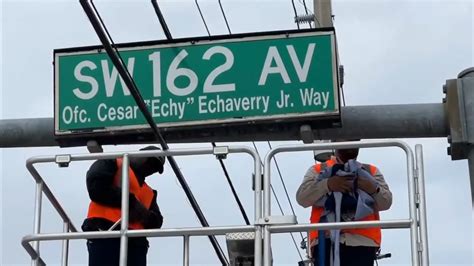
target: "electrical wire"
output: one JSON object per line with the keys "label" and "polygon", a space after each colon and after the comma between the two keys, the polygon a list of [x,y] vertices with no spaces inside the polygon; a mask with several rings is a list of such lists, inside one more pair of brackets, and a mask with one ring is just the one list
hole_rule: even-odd
{"label": "electrical wire", "polygon": [[[282,215],[284,215],[283,209],[275,191],[272,185],[271,186],[272,194],[273,194],[279,208]],[[232,34],[231,30],[227,22],[226,16],[221,4],[221,1],[219,0],[219,2],[221,9],[223,15],[226,22],[227,27],[229,34]],[[302,261],[303,259],[300,252],[299,251],[298,246],[294,237],[292,233],[290,233],[291,237],[296,248],[298,254],[301,259]],[[261,157],[255,143],[253,140],[253,145],[259,157],[260,159]],[[303,235],[300,232],[301,236]],[[296,13],[296,8],[295,11]],[[291,201],[290,204],[291,206]],[[293,206],[292,209],[293,211]],[[293,213],[294,215],[294,210]]]}
{"label": "electrical wire", "polygon": [[[283,187],[289,204],[293,215],[296,216],[292,203],[287,190],[286,185],[283,179],[283,178],[279,165],[276,159],[276,157],[273,157],[276,167],[278,173]],[[303,242],[304,238],[302,232],[299,232],[302,240]],[[269,148],[272,149],[272,147],[270,143],[270,141],[267,141]]]}
{"label": "electrical wire", "polygon": [[[172,40],[172,36],[165,19],[158,4],[157,0],[150,0],[164,32],[168,40]],[[227,265],[228,263],[227,257],[225,256],[223,251],[215,236],[208,236],[209,239],[220,261],[223,265]],[[199,219],[203,227],[209,226],[197,203],[195,199],[192,198],[187,200],[189,200]],[[198,211],[196,211],[199,210],[199,214]]]}
{"label": "electrical wire", "polygon": [[228,30],[229,34],[232,34],[232,32],[231,32],[229,24],[225,14],[225,12],[222,5],[221,0],[218,0],[219,5],[223,16]]}
{"label": "electrical wire", "polygon": [[199,0],[195,0],[195,3],[197,8],[199,12],[204,25],[209,36],[211,36],[210,32],[204,17],[199,4],[198,1]]}
{"label": "electrical wire", "polygon": [[[302,4],[305,10],[306,15],[307,15],[311,12],[309,12],[306,4],[306,0],[300,1],[302,0],[297,0],[301,3],[299,4]],[[311,23],[308,23],[310,28],[312,28]]]}
{"label": "electrical wire", "polygon": [[[222,169],[229,185],[233,195],[237,203],[243,217],[247,225],[250,225],[250,222],[245,210],[239,198],[231,180],[228,172],[224,163],[222,159],[219,158],[219,161]],[[215,142],[213,142],[211,143],[213,147],[217,147],[216,146]]]}
{"label": "electrical wire", "polygon": [[[115,50],[115,51],[120,58],[122,59],[121,56],[118,50],[115,46],[115,44],[103,20],[94,3],[93,0],[91,0],[91,5],[94,11],[97,15],[98,19],[99,19],[100,23],[104,29],[105,33],[106,31],[107,36],[111,41],[112,46]],[[122,61],[122,63],[124,63],[123,60]]]}
{"label": "electrical wire", "polygon": [[[102,27],[107,35],[107,36],[111,43],[111,46],[114,48],[115,52],[119,58],[123,66],[126,66],[125,62],[122,57],[115,44],[106,26],[105,27],[105,22],[104,22],[93,1],[94,0],[90,0],[92,8],[97,15],[97,17],[99,20]],[[126,72],[127,76],[133,80],[132,76],[131,75],[128,70]]]}
{"label": "electrical wire", "polygon": [[[91,0],[91,4],[104,30],[108,37],[111,42],[111,47],[115,48],[115,51],[123,66],[126,65],[123,59],[111,37],[111,36],[102,19],[95,5],[92,0]],[[250,224],[249,220],[237,195],[224,164],[221,158],[220,162],[223,169],[225,175],[244,218],[247,224]],[[286,195],[293,215],[296,215],[290,199],[288,193],[286,186],[282,177],[281,171],[275,157],[274,160]],[[219,0],[219,5],[227,27],[229,34],[232,34],[221,1]],[[209,30],[197,0],[195,0],[196,5],[200,14],[205,27],[208,34],[210,36]],[[282,215],[284,215],[283,209],[275,191],[272,185],[271,189],[276,201]],[[299,251],[298,246],[294,237],[292,233],[290,233],[298,254],[303,261],[303,259]],[[305,9],[307,15],[308,12],[305,1],[302,1]],[[255,142],[252,142],[256,150],[259,157],[260,155],[256,146]],[[295,14],[296,16],[296,8],[294,4],[294,0],[292,2]],[[166,36],[167,36],[169,40],[172,36],[165,31]],[[128,71],[125,71],[132,81],[133,81],[132,77]],[[343,102],[345,102],[344,97],[344,93],[342,89],[343,98]],[[270,142],[268,142],[270,149],[272,148]],[[297,23],[298,29],[300,29],[298,21]],[[302,234],[300,231],[301,238],[304,239]],[[215,147],[215,143],[213,141],[212,145]],[[162,139],[162,135],[158,132],[158,133]],[[157,2],[152,1],[153,4]],[[301,3],[301,0],[298,1]],[[140,97],[141,95],[138,93]]]}
{"label": "electrical wire", "polygon": [[168,40],[171,40],[172,38],[171,34],[164,17],[158,4],[157,0],[151,0],[152,5],[154,9],[163,31]]}
{"label": "electrical wire", "polygon": [[[293,9],[294,11],[295,18],[298,16],[294,0],[291,0]],[[297,27],[299,30],[300,28],[299,22],[298,20],[296,21]]]}
{"label": "electrical wire", "polygon": [[[280,211],[282,215],[286,215],[285,214],[279,200],[272,184],[270,184],[270,187],[273,195],[276,201]],[[292,232],[290,235],[291,237],[298,254],[301,260],[303,260],[303,258],[300,252],[297,244]],[[261,162],[261,163],[263,167],[263,162],[261,161],[261,157],[257,147],[254,141],[252,141],[254,147]],[[300,234],[302,235],[301,232]]]}
{"label": "electrical wire", "polygon": [[[247,225],[250,225],[250,222],[245,210],[235,189],[226,167],[222,159],[219,159],[220,164],[226,178],[231,190],[234,197],[237,203],[243,217]],[[207,24],[199,6],[199,4],[197,0],[195,0],[195,2],[201,16],[203,22],[207,31],[209,37],[211,37],[211,35],[208,29]],[[215,142],[211,143],[213,147],[217,147],[216,146]]]}
{"label": "electrical wire", "polygon": [[309,11],[306,4],[306,0],[298,0],[300,4],[304,7],[305,11],[305,12],[308,16],[309,12]]}
{"label": "electrical wire", "polygon": [[[80,3],[89,19],[111,60],[129,89],[137,105],[148,123],[149,124],[154,135],[161,145],[164,151],[169,149],[169,147],[161,134],[146,105],[136,85],[121,56],[96,7],[92,0],[90,0],[90,6],[88,0],[79,0]],[[203,227],[209,226],[186,181],[176,162],[172,156],[167,156],[169,164],[173,170],[201,223]],[[228,261],[224,254],[224,253],[215,236],[209,236],[210,241],[223,265],[227,265]]]}

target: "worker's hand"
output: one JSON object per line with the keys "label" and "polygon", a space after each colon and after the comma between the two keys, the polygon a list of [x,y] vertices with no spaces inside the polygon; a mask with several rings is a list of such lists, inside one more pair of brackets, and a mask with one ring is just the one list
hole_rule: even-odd
{"label": "worker's hand", "polygon": [[[129,223],[133,223],[137,222],[142,223],[145,229],[154,229],[161,228],[163,222],[163,218],[158,207],[153,211],[146,209],[146,207],[142,205],[139,201],[135,198],[130,201],[129,216]],[[156,200],[156,191],[153,200],[157,201]]]}
{"label": "worker's hand", "polygon": [[363,190],[369,194],[371,195],[377,192],[377,183],[374,181],[373,181],[366,177],[360,176],[359,175],[357,183],[358,187],[358,188]]}
{"label": "worker's hand", "polygon": [[133,223],[136,222],[143,222],[147,220],[148,219],[149,211],[137,200],[130,202],[129,211],[129,222]]}
{"label": "worker's hand", "polygon": [[163,223],[163,217],[159,211],[157,213],[153,211],[149,211],[147,219],[143,222],[145,223],[143,224],[145,229],[160,229]]}
{"label": "worker's hand", "polygon": [[157,191],[153,190],[154,195],[152,201],[152,203],[150,207],[149,214],[146,221],[144,221],[144,225],[145,229],[158,229],[162,227],[163,221],[163,217],[161,213],[160,209],[157,203]]}
{"label": "worker's hand", "polygon": [[330,191],[335,192],[340,192],[347,193],[352,191],[353,189],[353,177],[335,176],[333,176],[328,179],[327,184]]}

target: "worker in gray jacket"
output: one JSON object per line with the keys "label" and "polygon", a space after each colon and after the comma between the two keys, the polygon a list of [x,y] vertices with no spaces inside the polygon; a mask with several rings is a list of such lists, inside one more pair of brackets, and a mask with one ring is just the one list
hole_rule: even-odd
{"label": "worker in gray jacket", "polygon": [[[331,209],[327,203],[334,200],[333,192],[343,193],[344,197],[357,194],[354,189],[361,190],[373,198],[374,205],[372,213],[358,220],[361,221],[370,221],[379,220],[379,212],[389,209],[392,203],[392,194],[382,174],[377,167],[367,164],[361,164],[362,168],[370,174],[372,178],[365,176],[338,176],[335,171],[329,178],[320,178],[320,174],[337,166],[344,166],[350,160],[357,160],[359,149],[341,149],[335,151],[335,156],[323,163],[318,163],[308,169],[301,184],[296,193],[297,202],[303,207],[312,207],[310,223],[329,222],[334,222],[334,209]],[[339,249],[340,266],[372,266],[376,257],[376,253],[379,249],[381,244],[381,228],[365,228],[363,229],[346,229],[338,231]],[[313,260],[316,266],[330,265],[331,245],[330,232],[325,232],[311,231],[309,239]],[[340,214],[342,222],[355,220],[356,209],[343,208]],[[318,245],[322,240],[326,243]]]}

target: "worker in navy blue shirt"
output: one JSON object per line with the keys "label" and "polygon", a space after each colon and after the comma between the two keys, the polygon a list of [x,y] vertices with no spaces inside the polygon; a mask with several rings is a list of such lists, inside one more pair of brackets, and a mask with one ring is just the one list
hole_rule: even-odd
{"label": "worker in navy blue shirt", "polygon": [[[119,230],[121,225],[117,224],[121,219],[121,192],[122,158],[99,160],[93,163],[87,173],[87,189],[91,200],[87,217],[82,226],[83,231],[106,231],[115,225],[114,230]],[[165,157],[158,156],[156,157],[130,157],[129,170],[129,229],[151,229],[162,228],[163,218],[157,203],[157,191],[150,188],[144,179],[155,173],[163,173]],[[120,247],[120,238],[108,238],[106,239],[89,239],[87,243],[89,255],[89,266],[119,265]],[[149,245],[146,237],[133,237],[128,240],[128,265],[139,266],[145,266],[147,253]],[[149,146],[140,150],[160,150],[154,146]]]}

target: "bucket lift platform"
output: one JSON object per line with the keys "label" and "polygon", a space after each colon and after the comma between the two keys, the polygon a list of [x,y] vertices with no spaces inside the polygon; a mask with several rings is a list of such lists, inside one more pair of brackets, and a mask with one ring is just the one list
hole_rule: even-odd
{"label": "bucket lift platform", "polygon": [[[121,231],[79,232],[34,165],[41,163],[54,163],[66,168],[71,162],[78,161],[104,159],[123,158],[123,167],[128,167],[129,157],[160,156],[176,156],[212,154],[222,158],[222,151],[229,153],[245,153],[254,158],[254,176],[261,176],[262,165],[257,152],[251,148],[239,146],[239,147],[188,149],[161,151],[149,151],[49,156],[45,156],[30,158],[27,162],[27,167],[35,180],[36,186],[34,229],[33,234],[23,237],[22,245],[31,257],[33,265],[46,265],[40,255],[40,241],[62,240],[63,244],[61,265],[68,265],[69,241],[73,239],[108,238],[121,238],[125,244],[121,246],[121,257],[120,266],[126,266],[127,256],[127,239],[131,237],[183,237],[183,265],[190,266],[189,247],[189,238],[196,236],[225,235],[231,265],[240,265],[271,266],[273,262],[271,251],[271,234],[297,232],[307,232],[313,230],[325,230],[349,228],[361,228],[380,227],[384,229],[406,228],[410,230],[411,256],[411,264],[415,266],[427,266],[429,263],[424,184],[422,145],[416,145],[415,154],[405,142],[390,140],[376,140],[371,141],[347,142],[282,146],[271,149],[265,157],[263,165],[263,185],[259,178],[254,178],[254,210],[256,223],[251,225],[215,227],[181,228],[151,229],[143,230],[128,230],[128,225],[122,225]],[[406,153],[409,206],[409,218],[397,220],[367,221],[360,221],[336,223],[297,224],[295,216],[271,216],[271,161],[276,154],[284,152],[292,152],[350,148],[362,148],[385,147],[399,147]],[[42,215],[41,211],[43,193],[59,214],[64,223],[64,233],[40,233]],[[122,195],[129,195],[128,178],[122,178]],[[123,199],[122,218],[128,214],[128,196]],[[128,176],[128,171],[122,169],[124,175]]]}

